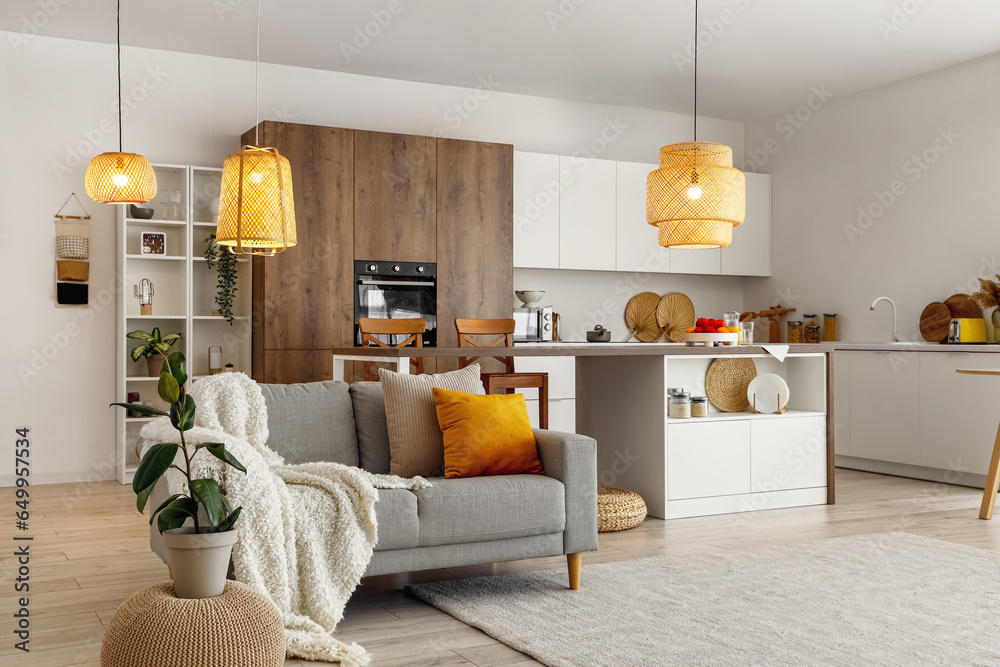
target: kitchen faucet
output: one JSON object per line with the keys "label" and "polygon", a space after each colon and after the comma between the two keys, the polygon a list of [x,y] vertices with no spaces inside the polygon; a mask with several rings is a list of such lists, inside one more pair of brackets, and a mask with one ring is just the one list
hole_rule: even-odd
{"label": "kitchen faucet", "polygon": [[892,332],[892,342],[899,342],[900,340],[898,335],[896,315],[896,304],[891,298],[883,296],[875,299],[871,305],[870,310],[874,311],[877,304],[881,301],[887,301],[892,307],[892,315],[893,319]]}

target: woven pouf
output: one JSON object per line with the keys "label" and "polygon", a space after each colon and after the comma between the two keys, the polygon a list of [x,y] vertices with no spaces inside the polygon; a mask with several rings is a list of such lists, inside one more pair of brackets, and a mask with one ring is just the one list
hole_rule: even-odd
{"label": "woven pouf", "polygon": [[224,593],[219,597],[200,599],[180,599],[175,597],[173,583],[167,582],[141,589],[119,607],[108,625],[101,647],[101,667],[282,667],[285,661],[286,645],[284,626],[278,611],[269,600],[248,586],[234,581],[227,581]]}
{"label": "woven pouf", "polygon": [[611,532],[625,530],[638,526],[643,521],[647,514],[647,508],[642,498],[636,493],[621,489],[606,487],[598,487],[598,532]]}

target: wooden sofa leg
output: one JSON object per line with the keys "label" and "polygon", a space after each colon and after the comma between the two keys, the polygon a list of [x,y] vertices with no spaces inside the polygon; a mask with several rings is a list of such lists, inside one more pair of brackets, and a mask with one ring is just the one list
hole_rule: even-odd
{"label": "wooden sofa leg", "polygon": [[168,575],[170,580],[173,581],[174,577],[173,578],[172,568],[168,566]]}
{"label": "wooden sofa leg", "polygon": [[582,553],[575,553],[567,554],[567,561],[569,576],[569,586],[571,590],[579,590],[580,586],[582,566]]}

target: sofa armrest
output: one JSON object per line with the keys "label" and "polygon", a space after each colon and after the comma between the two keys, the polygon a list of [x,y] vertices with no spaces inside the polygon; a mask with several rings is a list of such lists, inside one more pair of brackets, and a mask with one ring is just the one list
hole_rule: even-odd
{"label": "sofa armrest", "polygon": [[566,497],[566,527],[564,533],[564,553],[569,554],[598,549],[597,524],[597,440],[582,435],[538,429],[534,430],[539,456],[547,476],[557,479],[564,484]]}

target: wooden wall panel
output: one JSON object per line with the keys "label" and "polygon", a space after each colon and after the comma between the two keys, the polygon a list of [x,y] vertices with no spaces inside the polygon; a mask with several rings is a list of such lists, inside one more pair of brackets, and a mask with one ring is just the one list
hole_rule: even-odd
{"label": "wooden wall panel", "polygon": [[[438,279],[438,346],[457,346],[457,335],[454,325],[454,318],[511,318],[513,295],[513,147],[508,145],[445,139],[437,139],[437,257]],[[456,359],[438,359],[437,373],[458,368]],[[483,370],[493,372],[501,371],[503,366],[492,360],[484,360]]]}
{"label": "wooden wall panel", "polygon": [[[265,121],[261,125],[260,144],[277,148],[291,162],[298,244],[280,255],[254,259],[254,377],[258,379],[267,373],[266,353],[273,350],[319,350],[350,343],[353,335],[353,325],[354,133],[350,130]],[[252,141],[252,130],[243,137]],[[302,378],[320,379],[318,375]]]}
{"label": "wooden wall panel", "polygon": [[265,350],[263,357],[263,371],[260,378],[255,378],[259,382],[279,384],[332,380],[332,353],[328,350]]}
{"label": "wooden wall panel", "polygon": [[434,262],[436,254],[436,147],[435,138],[355,130],[354,231],[354,257],[363,260]]}

